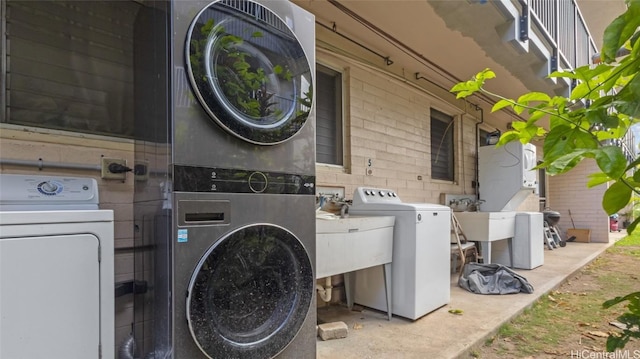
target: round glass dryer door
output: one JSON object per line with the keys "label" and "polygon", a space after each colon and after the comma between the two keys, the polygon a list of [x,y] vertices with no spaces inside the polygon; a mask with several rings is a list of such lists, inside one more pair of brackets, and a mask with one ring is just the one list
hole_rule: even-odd
{"label": "round glass dryer door", "polygon": [[186,46],[186,60],[190,82],[198,100],[212,119],[232,134],[252,143],[264,145],[281,143],[296,134],[306,122],[311,108],[313,91],[311,70],[303,49],[296,36],[282,19],[266,7],[249,0],[223,0],[209,5],[198,14],[189,28]]}
{"label": "round glass dryer door", "polygon": [[271,358],[279,353],[294,339],[306,317],[312,301],[314,281],[311,261],[303,245],[292,233],[276,225],[258,224],[240,228],[222,238],[210,247],[198,264],[189,284],[186,314],[192,336],[201,351],[209,358],[245,358],[250,359]]}

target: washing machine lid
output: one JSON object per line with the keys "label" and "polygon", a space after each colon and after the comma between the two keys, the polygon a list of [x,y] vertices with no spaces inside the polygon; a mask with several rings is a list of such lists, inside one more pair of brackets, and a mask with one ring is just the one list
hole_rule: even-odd
{"label": "washing machine lid", "polygon": [[272,358],[282,351],[294,338],[304,323],[311,306],[315,282],[312,265],[308,254],[301,242],[288,230],[272,224],[255,224],[237,229],[214,243],[199,262],[190,281],[187,299],[186,314],[190,331],[198,347],[208,358],[242,358],[251,359]]}
{"label": "washing machine lid", "polygon": [[185,49],[188,77],[198,100],[212,120],[232,134],[251,143],[266,145],[284,142],[299,132],[307,120],[312,106],[313,84],[311,66],[298,39],[291,29],[292,23],[288,23],[268,8],[250,0],[223,0],[212,3],[197,14],[188,31]]}

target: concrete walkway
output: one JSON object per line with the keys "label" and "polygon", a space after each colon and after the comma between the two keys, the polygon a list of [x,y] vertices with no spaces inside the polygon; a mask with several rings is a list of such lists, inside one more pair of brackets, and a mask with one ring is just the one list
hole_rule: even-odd
{"label": "concrete walkway", "polygon": [[[324,341],[317,339],[317,359],[367,359],[390,358],[396,359],[407,358],[467,358],[468,351],[495,333],[501,325],[513,318],[529,307],[539,298],[557,287],[604,251],[618,239],[625,236],[625,232],[610,234],[610,243],[568,243],[566,247],[552,250],[545,250],[545,264],[533,270],[516,270],[534,286],[534,294],[492,295],[480,295],[471,293],[457,286],[457,274],[451,277],[451,300],[449,304],[415,321],[395,316],[388,322],[386,313],[365,308],[362,312],[349,311],[346,307],[336,305],[318,309],[318,319],[323,322],[344,321],[350,330],[347,338]],[[449,313],[450,309],[463,310],[462,316]]]}

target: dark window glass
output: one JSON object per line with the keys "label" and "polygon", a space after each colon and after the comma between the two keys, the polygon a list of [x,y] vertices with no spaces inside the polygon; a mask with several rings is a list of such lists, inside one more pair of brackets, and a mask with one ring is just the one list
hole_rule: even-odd
{"label": "dark window glass", "polygon": [[343,137],[342,130],[343,126],[342,113],[342,75],[338,72],[321,65],[317,65],[316,78],[317,99],[316,110],[316,152],[317,162],[321,163],[337,165],[343,165]]}
{"label": "dark window glass", "polygon": [[454,181],[454,124],[453,117],[432,109],[431,112],[431,158],[432,178],[435,179]]}
{"label": "dark window glass", "polygon": [[96,134],[125,137],[133,137],[134,24],[139,11],[142,6],[140,2],[130,1],[23,1],[7,0],[6,5],[7,44],[5,56],[6,74],[6,99],[3,121],[15,124]]}

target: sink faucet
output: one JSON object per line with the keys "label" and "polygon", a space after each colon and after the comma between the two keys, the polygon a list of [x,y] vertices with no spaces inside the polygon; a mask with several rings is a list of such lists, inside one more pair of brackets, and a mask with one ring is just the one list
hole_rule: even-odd
{"label": "sink faucet", "polygon": [[340,211],[340,218],[347,218],[349,216],[348,212],[349,208],[348,204],[343,204]]}

